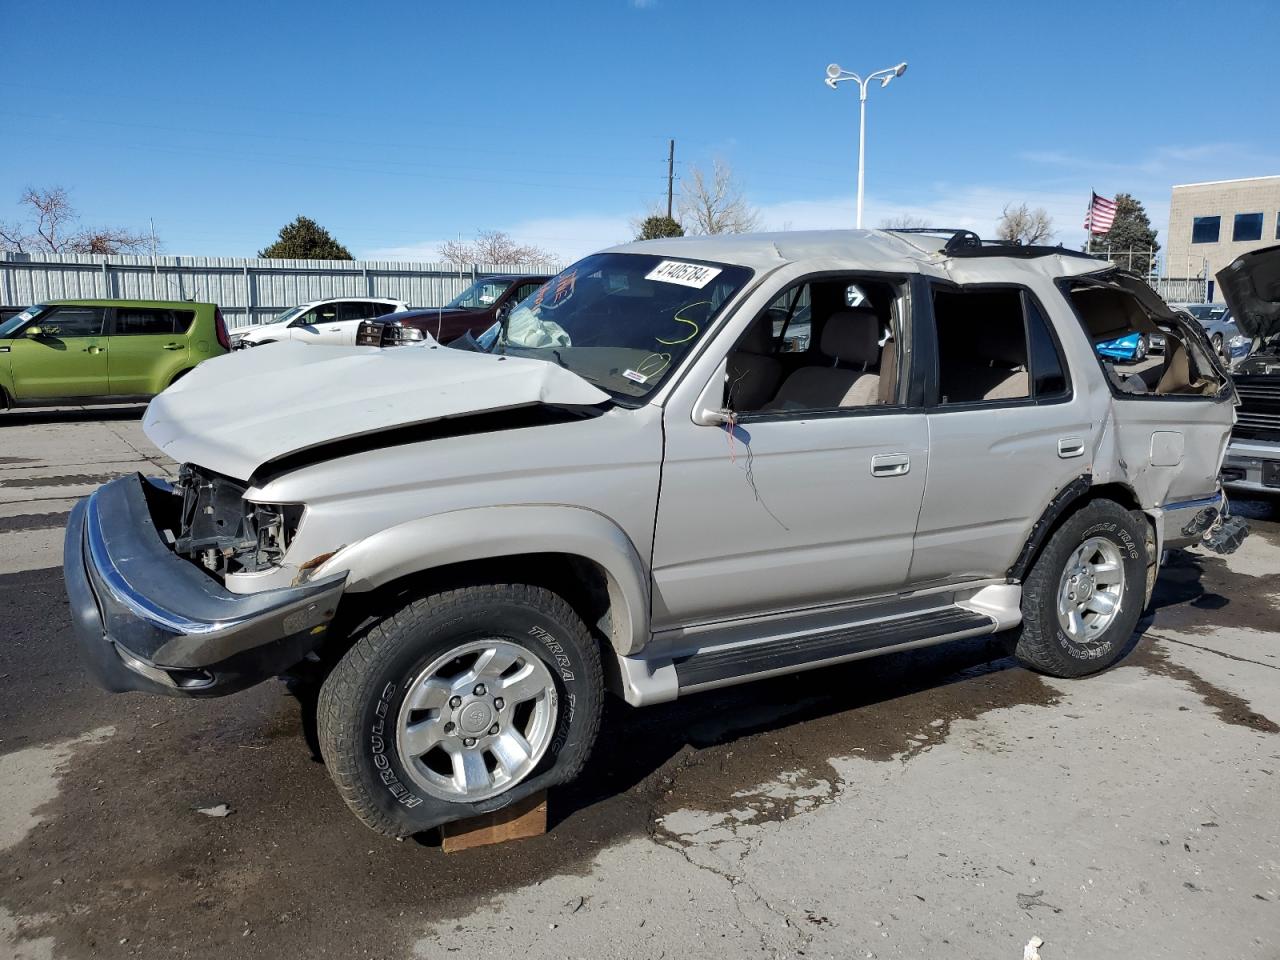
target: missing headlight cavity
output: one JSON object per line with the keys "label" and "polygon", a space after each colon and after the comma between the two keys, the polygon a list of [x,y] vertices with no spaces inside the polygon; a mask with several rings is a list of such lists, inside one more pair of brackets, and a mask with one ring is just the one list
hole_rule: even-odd
{"label": "missing headlight cavity", "polygon": [[280,565],[302,515],[301,505],[274,505],[253,503],[244,499],[245,484],[189,465],[182,465],[174,491],[183,498],[175,550],[218,576],[241,572],[253,572]]}

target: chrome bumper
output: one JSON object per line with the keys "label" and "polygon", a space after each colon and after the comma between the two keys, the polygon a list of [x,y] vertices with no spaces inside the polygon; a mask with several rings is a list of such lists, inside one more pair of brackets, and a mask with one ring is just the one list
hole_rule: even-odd
{"label": "chrome bumper", "polygon": [[323,639],[344,589],[345,573],[314,583],[244,595],[235,594],[167,547],[153,521],[148,498],[170,495],[137,474],[108,483],[74,508],[67,528],[64,550],[64,575],[80,650],[96,681],[108,691],[137,690],[181,696],[213,696],[234,692],[281,673],[304,658]]}
{"label": "chrome bumper", "polygon": [[1233,438],[1228,446],[1223,465],[1223,483],[1234,491],[1247,493],[1280,496],[1280,443],[1237,439]]}

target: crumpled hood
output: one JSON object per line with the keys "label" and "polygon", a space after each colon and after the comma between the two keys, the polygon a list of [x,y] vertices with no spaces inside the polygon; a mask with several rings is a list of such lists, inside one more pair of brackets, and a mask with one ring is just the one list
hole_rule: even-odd
{"label": "crumpled hood", "polygon": [[339,347],[320,349],[300,343],[282,342],[267,347],[238,351],[206,361],[150,402],[143,423],[145,433],[163,452],[178,462],[190,462],[237,479],[248,480],[259,466],[282,456],[351,437],[448,418],[542,404],[593,406],[609,399],[608,394],[567,370],[545,361],[424,346],[391,348]]}
{"label": "crumpled hood", "polygon": [[1220,289],[1231,311],[1238,328],[1248,337],[1265,339],[1280,334],[1280,244],[1242,254],[1216,275]]}
{"label": "crumpled hood", "polygon": [[267,323],[253,326],[243,331],[233,331],[234,334],[251,341],[255,341],[283,334],[289,329],[289,321]]}

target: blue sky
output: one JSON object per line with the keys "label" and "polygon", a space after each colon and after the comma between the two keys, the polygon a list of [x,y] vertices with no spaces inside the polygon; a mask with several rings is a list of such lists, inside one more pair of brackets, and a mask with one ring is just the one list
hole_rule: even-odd
{"label": "blue sky", "polygon": [[630,220],[664,198],[667,137],[677,138],[678,173],[719,156],[731,165],[767,228],[852,226],[857,140],[857,94],[851,84],[834,93],[821,82],[827,62],[866,72],[907,60],[909,72],[887,88],[870,91],[866,223],[907,212],[940,225],[990,230],[1006,201],[1049,208],[1062,242],[1078,244],[1089,190],[1137,194],[1162,228],[1173,183],[1280,173],[1280,85],[1274,62],[1280,5],[1272,2],[1029,3],[598,0],[588,2],[381,3],[40,3],[0,0],[8,56],[0,87],[0,219],[14,219],[23,187],[64,185],[87,222],[146,228],[152,217],[167,253],[251,256],[299,212],[322,222],[358,256],[434,259],[440,241],[496,228],[569,258],[629,237]]}

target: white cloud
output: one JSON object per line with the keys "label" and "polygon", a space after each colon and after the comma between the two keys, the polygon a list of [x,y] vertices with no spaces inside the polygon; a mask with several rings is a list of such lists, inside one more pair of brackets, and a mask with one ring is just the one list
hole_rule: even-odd
{"label": "white cloud", "polygon": [[[584,213],[570,216],[535,218],[508,224],[499,224],[494,228],[510,235],[516,242],[534,246],[556,254],[565,263],[571,262],[600,249],[628,241],[635,236],[629,215]],[[439,260],[439,247],[445,240],[426,239],[403,245],[370,250],[361,254],[367,259],[434,262]],[[461,235],[460,239],[467,240],[473,235],[469,232]]]}
{"label": "white cloud", "polygon": [[[1026,151],[1018,157],[1022,167],[1017,183],[924,183],[912,189],[867,194],[863,223],[874,228],[887,218],[911,216],[933,226],[972,229],[982,237],[991,237],[1005,204],[1022,203],[1046,209],[1053,219],[1056,242],[1078,248],[1085,240],[1083,220],[1092,189],[1109,196],[1121,191],[1133,193],[1144,205],[1163,243],[1167,225],[1170,190],[1172,184],[1274,172],[1280,159],[1235,143],[1208,143],[1189,146],[1160,146],[1118,161],[1051,149]],[[494,226],[518,240],[553,252],[567,262],[634,237],[633,217],[642,209],[625,212],[578,211],[561,216],[532,218]],[[786,199],[759,204],[762,229],[800,229],[850,228],[855,221],[853,190],[827,197]],[[437,261],[441,237],[363,252],[372,259]],[[647,5],[655,0],[631,0]]]}
{"label": "white cloud", "polygon": [[[1088,191],[1052,191],[972,184],[968,185],[936,184],[920,190],[908,198],[867,195],[864,207],[864,226],[877,228],[884,219],[910,216],[931,226],[970,229],[987,238],[994,236],[996,224],[1006,203],[1025,203],[1033,208],[1044,207],[1053,219],[1055,231],[1054,241],[1075,247],[1084,242],[1083,218],[1088,201]],[[851,194],[816,200],[787,201],[762,205],[760,209],[763,226],[768,229],[819,229],[852,227],[855,221],[855,198]]]}

